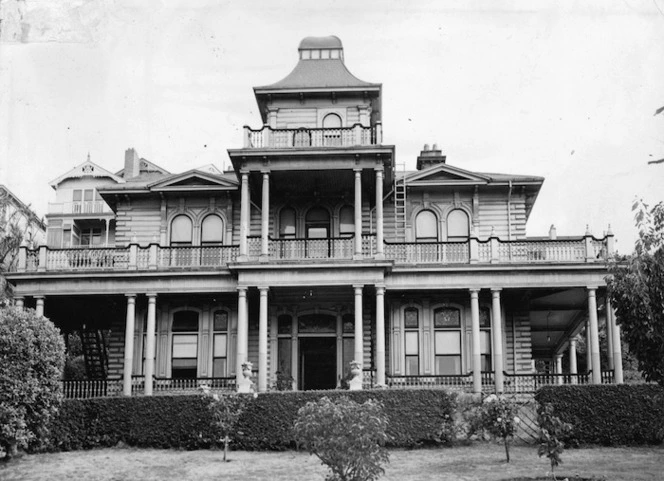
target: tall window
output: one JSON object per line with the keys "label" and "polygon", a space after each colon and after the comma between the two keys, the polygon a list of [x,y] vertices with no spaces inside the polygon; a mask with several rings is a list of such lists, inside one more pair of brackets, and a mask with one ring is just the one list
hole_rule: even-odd
{"label": "tall window", "polygon": [[342,372],[345,373],[349,371],[350,367],[350,362],[354,360],[354,329],[355,323],[354,314],[344,314],[342,318],[343,346],[342,363]]}
{"label": "tall window", "polygon": [[461,333],[460,310],[455,308],[447,307],[434,309],[435,349],[435,370],[436,374],[461,374]]}
{"label": "tall window", "polygon": [[484,307],[480,309],[479,315],[480,321],[480,347],[482,371],[491,371],[492,369],[491,335],[490,312],[489,308]]}
{"label": "tall window", "polygon": [[280,213],[279,224],[279,237],[287,239],[296,237],[296,216],[295,211],[292,207],[287,207],[282,209]]}
{"label": "tall window", "polygon": [[447,241],[464,241],[468,239],[469,235],[469,222],[468,215],[462,209],[455,209],[450,212],[447,218]]}
{"label": "tall window", "polygon": [[174,378],[197,378],[197,355],[198,335],[199,317],[197,312],[193,311],[179,311],[173,314],[172,333],[172,369],[171,376]]}
{"label": "tall window", "polygon": [[431,210],[423,210],[416,216],[416,242],[438,242],[438,223],[436,215]]}
{"label": "tall window", "polygon": [[192,221],[187,215],[178,215],[173,220],[171,224],[171,229],[170,244],[174,246],[183,246],[192,245]]}
{"label": "tall window", "polygon": [[223,220],[217,215],[209,215],[204,218],[201,227],[201,245],[216,245],[223,244],[223,235],[224,231]]}
{"label": "tall window", "polygon": [[227,364],[228,324],[228,311],[218,310],[213,314],[213,362],[212,377],[223,377],[227,376]]}
{"label": "tall window", "polygon": [[102,228],[82,228],[80,232],[80,246],[98,246],[102,244]]}
{"label": "tall window", "polygon": [[405,375],[419,375],[419,311],[415,308],[405,308],[404,313],[405,341]]}
{"label": "tall window", "polygon": [[339,233],[340,237],[349,237],[353,236],[355,232],[354,217],[354,210],[353,206],[345,205],[340,209],[339,214]]}
{"label": "tall window", "polygon": [[285,314],[281,314],[277,319],[278,346],[277,365],[277,371],[286,376],[292,376],[292,316]]}
{"label": "tall window", "polygon": [[342,144],[341,133],[342,121],[340,117],[336,114],[328,114],[323,118],[323,122],[324,134],[323,132],[325,146],[341,146]]}
{"label": "tall window", "polygon": [[308,238],[328,238],[330,229],[330,217],[328,211],[321,207],[313,207],[307,212],[305,220],[306,236]]}

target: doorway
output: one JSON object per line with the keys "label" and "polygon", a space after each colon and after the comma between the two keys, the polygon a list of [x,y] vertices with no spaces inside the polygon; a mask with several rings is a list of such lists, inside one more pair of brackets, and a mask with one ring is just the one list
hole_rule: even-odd
{"label": "doorway", "polygon": [[301,390],[320,390],[335,389],[337,382],[336,376],[337,368],[336,337],[305,337],[299,339],[299,377]]}

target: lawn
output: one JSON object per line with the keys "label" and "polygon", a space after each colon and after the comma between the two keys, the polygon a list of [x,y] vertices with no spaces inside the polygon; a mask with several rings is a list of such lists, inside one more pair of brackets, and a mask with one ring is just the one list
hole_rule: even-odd
{"label": "lawn", "polygon": [[[323,480],[327,469],[314,457],[298,452],[230,452],[230,463],[222,463],[220,451],[181,451],[125,448],[72,452],[24,456],[5,465],[0,464],[0,477],[3,481],[18,480],[70,481],[75,480],[103,481],[110,480],[162,481],[194,479],[198,481],[233,479],[252,480]],[[495,481],[517,476],[545,476],[549,470],[548,459],[537,457],[535,446],[516,446],[511,449],[512,463],[504,463],[504,447],[493,444],[476,444],[465,447],[406,450],[392,450],[385,474],[381,479],[387,481],[419,480],[473,481]],[[604,476],[609,481],[664,480],[664,446],[634,448],[591,448],[568,450],[563,455],[564,464],[559,468],[560,474],[586,476]]]}

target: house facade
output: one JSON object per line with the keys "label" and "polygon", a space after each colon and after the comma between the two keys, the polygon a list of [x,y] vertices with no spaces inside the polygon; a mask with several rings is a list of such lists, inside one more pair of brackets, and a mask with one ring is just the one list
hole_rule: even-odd
{"label": "house facade", "polygon": [[[175,175],[127,149],[122,170],[112,173],[89,159],[52,182],[57,201],[49,207],[47,244],[36,249],[22,248],[17,269],[8,277],[15,287],[16,304],[34,307],[66,331],[81,331],[90,377],[127,395],[194,388],[201,383],[232,389],[250,377],[259,392],[285,385],[298,389],[333,389],[350,381],[354,388],[444,386],[467,391],[527,392],[540,384],[622,382],[619,330],[605,292],[606,260],[613,250],[613,234],[558,237],[553,226],[547,239],[526,236],[526,224],[544,179],[536,176],[473,172],[449,164],[438,146],[424,146],[412,173],[397,166],[395,148],[383,139],[381,84],[359,80],[346,68],[341,41],[336,37],[308,37],[299,44],[296,68],[278,83],[253,88],[262,120],[259,128],[244,127],[243,146],[228,151],[233,171],[223,172],[211,165]],[[588,356],[577,361],[576,345],[583,335]],[[599,326],[606,325],[607,349],[600,354]],[[352,360],[362,369],[350,372]],[[241,365],[251,362],[250,373]]]}

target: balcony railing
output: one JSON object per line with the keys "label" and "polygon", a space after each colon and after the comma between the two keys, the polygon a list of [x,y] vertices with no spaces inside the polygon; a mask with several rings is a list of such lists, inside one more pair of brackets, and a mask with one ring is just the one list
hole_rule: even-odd
{"label": "balcony railing", "polygon": [[[384,243],[384,259],[399,265],[519,264],[555,264],[603,262],[611,253],[608,237],[598,239],[588,236],[575,240],[534,240],[502,241],[496,238],[482,241],[472,238],[464,242]],[[193,269],[212,270],[237,262],[240,246],[178,246],[164,247],[153,244],[144,247],[133,244],[127,247],[51,249],[45,246],[33,250],[21,246],[16,271],[21,272],[73,271],[112,271]],[[355,237],[317,239],[268,239],[268,261],[299,261],[354,260],[355,248]],[[378,253],[375,235],[364,234],[361,241],[362,259],[374,259]],[[248,261],[254,261],[261,257],[262,242],[260,237],[253,236],[248,238]]]}
{"label": "balcony railing", "polygon": [[104,200],[96,200],[94,201],[81,201],[57,203],[49,203],[48,212],[52,214],[101,214],[99,213],[110,214],[114,213]]}
{"label": "balcony railing", "polygon": [[249,149],[253,148],[260,149],[273,148],[277,149],[290,148],[323,147],[341,147],[379,145],[382,143],[382,130],[380,124],[369,127],[356,124],[352,127],[340,128],[309,128],[287,129],[276,129],[266,126],[258,130],[254,130],[245,125],[244,130],[244,148]]}

